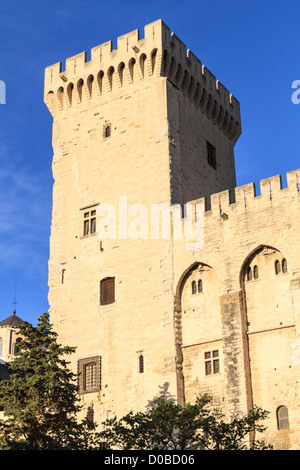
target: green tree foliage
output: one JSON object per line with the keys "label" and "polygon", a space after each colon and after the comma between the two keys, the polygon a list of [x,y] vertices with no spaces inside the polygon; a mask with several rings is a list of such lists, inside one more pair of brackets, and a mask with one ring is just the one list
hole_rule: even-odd
{"label": "green tree foliage", "polygon": [[0,449],[4,450],[81,449],[90,448],[93,444],[93,433],[88,431],[89,424],[86,419],[80,423],[77,422],[76,415],[80,409],[78,401],[76,376],[69,369],[66,357],[74,352],[74,347],[63,347],[57,343],[57,336],[49,322],[49,316],[47,312],[39,318],[36,328],[27,322],[23,322],[19,329],[22,339],[19,344],[19,351],[15,359],[10,364],[10,379],[0,381],[0,406],[4,411],[4,419],[0,420]]}
{"label": "green tree foliage", "polygon": [[206,395],[197,398],[194,404],[187,403],[183,407],[169,399],[159,399],[151,403],[148,411],[135,413],[131,412],[119,419],[115,417],[102,423],[102,432],[96,432],[96,425],[86,419],[79,422],[77,417],[80,410],[77,382],[77,375],[71,372],[66,358],[76,350],[71,347],[63,347],[57,343],[57,336],[49,322],[49,316],[46,312],[39,318],[36,328],[24,321],[18,331],[22,339],[19,343],[19,351],[14,361],[10,363],[10,379],[0,381],[0,409],[4,409],[4,418],[0,420],[0,450],[75,450],[98,449],[145,450],[184,450],[193,449],[226,450],[271,449],[264,442],[254,439],[257,433],[265,431],[265,427],[261,422],[267,417],[268,413],[259,408],[255,408],[245,416],[236,417],[226,422],[223,415],[217,410],[213,410],[211,404],[212,398]]}
{"label": "green tree foliage", "polygon": [[110,419],[103,423],[104,429],[100,434],[102,440],[106,442],[107,448],[115,448],[123,450],[189,450],[193,449],[220,450],[269,450],[273,447],[253,438],[256,433],[265,431],[266,427],[260,423],[267,417],[268,413],[260,408],[256,408],[246,415],[234,418],[230,422],[226,422],[223,415],[217,410],[211,410],[210,406],[212,398],[206,395],[197,398],[195,404],[188,403],[183,407],[171,401],[161,399],[147,412],[130,413],[118,420],[117,418]]}

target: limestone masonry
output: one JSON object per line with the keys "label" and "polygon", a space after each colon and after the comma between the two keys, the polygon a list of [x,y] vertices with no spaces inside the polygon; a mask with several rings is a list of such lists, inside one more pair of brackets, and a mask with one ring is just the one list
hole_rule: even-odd
{"label": "limestone masonry", "polygon": [[[299,369],[300,359],[299,317],[300,309],[300,204],[299,169],[287,173],[287,187],[283,187],[280,175],[261,181],[259,196],[253,183],[237,188],[233,148],[241,133],[240,103],[160,20],[146,26],[142,40],[137,29],[118,38],[116,51],[110,41],[93,48],[90,61],[86,61],[86,52],[67,59],[64,71],[60,62],[46,68],[44,100],[53,118],[53,212],[50,243],[49,278],[49,298],[51,320],[62,344],[77,347],[71,366],[80,373],[79,385],[84,413],[99,423],[108,417],[121,416],[129,411],[143,410],[161,395],[182,403],[208,391],[214,402],[228,417],[237,412],[246,412],[255,404],[270,412],[264,439],[279,449],[300,449]],[[188,248],[189,236],[175,237],[172,228],[169,236],[150,236],[150,223],[141,237],[134,236],[154,205],[164,207],[193,207],[192,228],[196,230],[198,216],[201,243]],[[106,207],[117,208],[116,228],[107,216],[105,228],[109,236],[99,235],[100,211]],[[129,214],[119,210],[121,200]],[[187,213],[180,219],[182,224],[187,220]],[[120,226],[129,228],[120,235]],[[196,214],[197,206],[205,210]]]}

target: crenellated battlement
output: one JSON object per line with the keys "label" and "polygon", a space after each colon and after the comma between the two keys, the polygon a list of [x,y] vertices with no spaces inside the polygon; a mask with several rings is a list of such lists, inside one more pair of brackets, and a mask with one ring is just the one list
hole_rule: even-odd
{"label": "crenellated battlement", "polygon": [[185,45],[162,21],[158,20],[145,26],[144,31],[144,37],[140,39],[140,33],[138,29],[118,37],[117,42],[117,49],[113,49],[112,41],[106,42],[91,49],[91,60],[87,62],[87,53],[83,52],[67,59],[63,71],[61,62],[48,66],[45,70],[44,100],[53,117],[71,107],[81,106],[83,102],[87,104],[105,97],[108,93],[116,91],[126,86],[160,77],[166,77],[176,87],[181,90],[184,95],[210,119],[235,143],[241,133],[240,104],[216,78]]}
{"label": "crenellated battlement", "polygon": [[[188,203],[192,205],[201,204],[205,207],[205,216],[218,216],[225,221],[235,212],[238,211],[238,214],[252,209],[257,210],[257,204],[261,207],[279,203],[283,198],[286,204],[285,196],[290,196],[296,198],[300,201],[300,169],[289,171],[286,175],[287,179],[287,187],[283,187],[282,182],[282,177],[279,175],[264,179],[260,181],[260,194],[258,195],[256,190],[256,186],[253,182],[245,185],[213,194],[208,198],[201,198]],[[196,215],[196,211],[194,209],[191,214]]]}

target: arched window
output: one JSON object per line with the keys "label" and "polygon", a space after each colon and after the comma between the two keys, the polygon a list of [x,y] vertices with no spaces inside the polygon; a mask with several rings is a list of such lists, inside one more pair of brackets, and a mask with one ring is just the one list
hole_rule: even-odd
{"label": "arched window", "polygon": [[140,355],[139,358],[139,373],[144,373],[144,359],[143,355]]}
{"label": "arched window", "polygon": [[281,266],[279,261],[277,260],[276,259],[275,266],[275,274],[278,275],[281,271]]}
{"label": "arched window", "polygon": [[133,57],[131,60],[130,58],[129,64],[129,68],[131,79],[133,82],[134,76],[134,68],[136,61]]}
{"label": "arched window", "polygon": [[183,70],[181,64],[178,64],[178,67],[176,73],[175,82],[176,80],[176,85],[179,86],[181,82],[183,75]]}
{"label": "arched window", "polygon": [[109,82],[110,90],[112,90],[113,86],[113,81],[114,71],[114,67],[111,66],[108,70],[107,74]]}
{"label": "arched window", "polygon": [[83,81],[83,80],[84,79],[80,79],[77,83],[77,88],[78,96],[81,103],[82,97]]}
{"label": "arched window", "polygon": [[64,267],[62,270],[61,281],[62,285],[63,284],[65,280],[65,273],[66,269]]}
{"label": "arched window", "polygon": [[193,295],[197,293],[197,286],[195,281],[193,281],[192,284],[192,293]]}
{"label": "arched window", "polygon": [[152,74],[154,73],[156,62],[157,53],[157,49],[156,49],[152,51],[151,56],[151,62]]}
{"label": "arched window", "polygon": [[289,429],[289,424],[288,411],[287,407],[283,406],[280,406],[277,410],[277,420],[278,430],[285,429]]}
{"label": "arched window", "polygon": [[107,121],[106,121],[103,127],[103,138],[109,138],[111,135],[111,124]]}
{"label": "arched window", "polygon": [[125,66],[124,62],[121,62],[119,65],[118,69],[119,77],[121,85],[123,85],[124,73]]}
{"label": "arched window", "polygon": [[16,356],[20,351],[20,346],[21,338],[17,338],[15,342],[14,353]]}
{"label": "arched window", "polygon": [[253,269],[253,275],[254,279],[258,279],[259,278],[258,267],[256,264]]}
{"label": "arched window", "polygon": [[93,84],[94,79],[93,75],[89,75],[88,79],[87,80],[87,84],[90,98],[92,98]]}
{"label": "arched window", "polygon": [[198,279],[198,293],[202,293],[203,291],[203,286],[201,278],[199,281]]}
{"label": "arched window", "polygon": [[282,262],[282,271],[283,273],[287,273],[288,269],[287,268],[287,263],[286,259],[283,259]]}
{"label": "arched window", "polygon": [[72,104],[72,95],[74,86],[73,83],[69,83],[68,87],[67,88],[67,92],[70,105]]}
{"label": "arched window", "polygon": [[252,270],[250,266],[247,268],[247,277],[246,275],[247,281],[251,281],[252,279]]}
{"label": "arched window", "polygon": [[140,68],[142,73],[142,77],[144,77],[145,70],[145,66],[146,56],[147,55],[143,54],[140,57],[139,61],[140,65]]}
{"label": "arched window", "polygon": [[101,94],[102,94],[103,82],[104,73],[103,71],[99,71],[98,75],[97,76],[98,85],[100,93]]}
{"label": "arched window", "polygon": [[61,106],[61,108],[63,108],[64,94],[64,88],[62,87],[60,87],[57,92],[57,96],[60,104]]}

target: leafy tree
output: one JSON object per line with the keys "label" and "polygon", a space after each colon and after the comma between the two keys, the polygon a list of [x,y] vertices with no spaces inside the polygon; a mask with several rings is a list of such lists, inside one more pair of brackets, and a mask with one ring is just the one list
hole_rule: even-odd
{"label": "leafy tree", "polygon": [[0,450],[81,449],[91,448],[95,445],[93,433],[89,432],[91,425],[87,420],[77,421],[76,415],[80,409],[77,392],[76,375],[69,370],[66,357],[74,352],[76,348],[68,347],[63,347],[57,343],[57,336],[49,322],[49,316],[47,312],[39,318],[36,328],[26,321],[18,328],[22,339],[19,343],[19,351],[15,359],[9,364],[11,377],[0,382],[0,405],[4,412],[4,419],[0,420]]}
{"label": "leafy tree", "polygon": [[219,450],[265,450],[273,448],[262,441],[255,440],[253,436],[249,446],[249,437],[255,432],[263,432],[266,428],[259,422],[266,418],[268,413],[257,407],[246,415],[239,418],[236,417],[229,422],[224,421],[224,416],[217,410],[211,411],[208,406],[211,402],[211,397],[204,395],[197,398],[195,404],[188,403],[183,407],[171,401],[161,399],[148,412],[129,413],[120,419],[114,418],[103,422],[104,429],[100,434],[102,439],[106,442],[107,448],[116,448],[124,450],[183,450],[196,449]]}
{"label": "leafy tree", "polygon": [[[223,415],[217,410],[211,410],[211,397],[204,395],[198,398],[194,404],[187,403],[183,407],[171,400],[160,399],[152,403],[148,411],[135,413],[131,412],[120,419],[115,418],[105,421],[101,432],[95,433],[96,426],[86,419],[79,422],[77,416],[80,410],[77,386],[77,375],[70,371],[66,357],[74,352],[75,348],[58,345],[57,336],[49,322],[49,316],[46,312],[39,318],[36,328],[24,321],[18,331],[22,339],[19,343],[19,351],[14,361],[10,363],[10,378],[0,382],[0,406],[4,411],[4,419],[0,419],[0,450],[75,450],[98,449],[147,450],[178,450],[199,449],[222,450],[258,449],[263,450],[273,448],[254,438],[254,433],[265,431],[265,426],[261,422],[267,417],[268,413],[259,408],[255,408],[245,416],[235,417],[229,422],[225,421]],[[251,439],[249,446],[249,435]]]}

